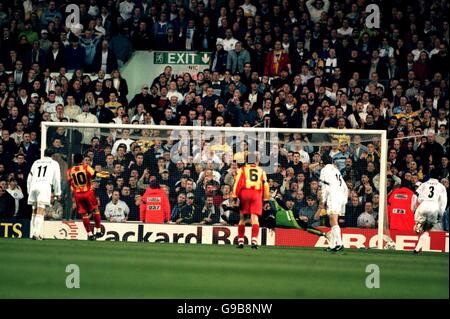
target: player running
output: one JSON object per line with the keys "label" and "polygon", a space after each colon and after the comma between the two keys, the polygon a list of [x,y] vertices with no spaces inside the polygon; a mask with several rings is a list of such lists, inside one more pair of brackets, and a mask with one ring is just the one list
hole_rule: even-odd
{"label": "player running", "polygon": [[341,231],[338,222],[338,218],[345,215],[345,209],[348,198],[348,188],[342,176],[335,163],[331,163],[331,159],[326,158],[323,162],[326,164],[322,169],[320,173],[321,193],[321,201],[319,209],[324,209],[326,205],[327,216],[329,216],[331,228],[332,237],[329,241],[329,248],[326,250],[333,252],[340,251],[344,249],[341,236]]}
{"label": "player running", "polygon": [[[92,181],[96,176],[104,178],[110,175],[106,172],[97,173],[88,165],[83,163],[83,155],[78,153],[74,155],[74,166],[67,171],[68,182],[74,194],[74,198],[78,213],[82,215],[83,224],[88,235],[88,240],[94,240],[99,237],[103,236],[101,229],[101,218],[96,197],[92,187]],[[93,216],[95,224],[95,235],[92,231],[89,218],[89,213],[93,213]]]}
{"label": "player running", "polygon": [[238,248],[244,248],[244,240],[246,215],[250,215],[252,227],[252,234],[251,245],[252,249],[258,249],[257,240],[259,232],[259,216],[262,216],[263,201],[268,201],[270,198],[269,187],[266,175],[263,169],[258,166],[259,159],[256,153],[255,160],[255,164],[249,164],[247,155],[245,158],[245,164],[238,171],[236,179],[233,187],[232,198],[239,198],[241,206],[240,209],[240,220],[238,226]]}
{"label": "player running", "polygon": [[415,213],[415,225],[414,230],[417,234],[421,234],[413,253],[419,253],[425,247],[429,247],[430,236],[428,231],[432,229],[435,224],[439,222],[442,217],[447,205],[447,194],[445,186],[438,181],[438,171],[433,168],[430,172],[430,179],[419,186],[412,198],[411,208]]}
{"label": "player running", "polygon": [[53,159],[52,160],[53,151],[47,148],[44,153],[44,157],[34,162],[27,179],[28,199],[28,204],[32,206],[31,231],[30,237],[34,240],[43,240],[43,228],[45,208],[51,204],[52,188],[55,196],[59,198],[61,194],[61,176],[59,163]]}

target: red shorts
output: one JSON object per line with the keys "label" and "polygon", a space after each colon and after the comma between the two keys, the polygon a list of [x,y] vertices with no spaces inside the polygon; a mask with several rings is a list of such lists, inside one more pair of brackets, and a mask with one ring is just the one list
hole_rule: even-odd
{"label": "red shorts", "polygon": [[78,213],[83,214],[91,212],[97,209],[98,209],[98,204],[97,199],[93,191],[91,191],[93,190],[81,193],[74,193],[75,200],[78,212]]}
{"label": "red shorts", "polygon": [[251,189],[242,189],[239,196],[240,202],[240,207],[241,205],[240,212],[242,214],[255,214],[259,216],[263,215],[262,214],[263,202],[262,198],[262,194],[260,191],[256,191]]}

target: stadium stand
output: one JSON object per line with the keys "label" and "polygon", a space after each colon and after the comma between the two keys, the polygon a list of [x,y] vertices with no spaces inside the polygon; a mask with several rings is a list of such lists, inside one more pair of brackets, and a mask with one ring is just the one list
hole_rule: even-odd
{"label": "stadium stand", "polygon": [[[26,180],[31,165],[40,155],[40,121],[95,123],[263,127],[380,129],[389,132],[388,191],[399,186],[413,189],[426,178],[432,166],[439,170],[441,179],[448,189],[448,123],[449,105],[448,46],[449,42],[448,1],[374,1],[381,9],[381,29],[367,28],[364,1],[301,0],[297,1],[254,0],[130,1],[99,0],[79,1],[81,27],[69,29],[65,26],[67,1],[1,1],[0,5],[0,123],[0,187],[7,192],[1,195],[0,217],[29,218],[31,209],[27,204]],[[226,203],[236,168],[236,164],[219,165],[207,160],[202,165],[172,164],[167,157],[171,144],[154,138],[151,132],[139,131],[138,136],[120,132],[84,129],[70,136],[71,152],[79,151],[90,157],[92,164],[110,172],[111,178],[95,186],[102,214],[114,191],[120,190],[120,200],[130,208],[128,221],[139,220],[138,204],[151,176],[155,176],[169,194],[172,222],[193,213],[193,218],[183,218],[184,222],[235,223],[235,219],[222,220],[216,212],[230,207]],[[368,141],[332,141],[328,150],[316,148],[319,137],[293,134],[281,143],[279,172],[269,175],[271,191],[293,201],[294,213],[316,204],[316,178],[313,169],[327,155],[338,161],[344,178],[352,188],[344,227],[376,227],[377,200],[379,165],[379,144]],[[134,50],[165,50],[213,52],[209,69],[196,75],[173,74],[170,70],[143,83],[141,92],[128,92],[127,80],[121,76],[120,68],[131,59]],[[63,171],[67,170],[69,141],[66,129],[58,128],[48,132],[46,144],[55,149]],[[52,219],[75,217],[66,201],[54,205]],[[441,227],[448,231],[448,207]],[[326,218],[319,218],[313,225],[326,225]],[[212,154],[219,155],[224,149],[214,149]],[[66,184],[62,190],[69,196]]]}

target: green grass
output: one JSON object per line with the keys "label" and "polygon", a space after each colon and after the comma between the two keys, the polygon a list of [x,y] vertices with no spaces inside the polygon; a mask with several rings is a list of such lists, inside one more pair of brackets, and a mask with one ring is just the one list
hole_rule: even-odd
{"label": "green grass", "polygon": [[[348,249],[335,254],[312,248],[263,247],[256,251],[250,249],[238,250],[232,246],[135,243],[117,242],[97,242],[56,240],[34,241],[23,239],[0,239],[0,298],[272,298],[449,298],[449,254],[435,253],[424,253],[416,256],[409,252]],[[68,275],[65,271],[67,264],[77,264],[80,268],[80,289],[67,289],[65,283]],[[369,289],[364,285],[368,275],[365,271],[368,264],[377,264],[380,269],[380,289]]]}

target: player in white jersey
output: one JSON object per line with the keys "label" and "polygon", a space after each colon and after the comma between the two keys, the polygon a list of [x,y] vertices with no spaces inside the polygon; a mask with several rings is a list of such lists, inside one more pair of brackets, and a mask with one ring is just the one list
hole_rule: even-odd
{"label": "player in white jersey", "polygon": [[46,149],[44,155],[44,157],[34,162],[32,166],[27,180],[28,198],[28,204],[32,206],[31,232],[30,237],[33,239],[42,239],[43,237],[42,233],[44,220],[45,208],[50,205],[52,193],[52,186],[55,197],[59,197],[61,194],[61,176],[59,163],[52,159],[53,151]]}
{"label": "player in white jersey", "polygon": [[323,162],[326,164],[321,170],[320,174],[321,194],[320,210],[325,208],[329,217],[331,228],[331,239],[329,239],[329,246],[328,251],[334,251],[332,252],[343,250],[343,245],[341,235],[341,231],[338,222],[338,218],[345,215],[345,209],[348,198],[348,189],[346,183],[343,178],[335,163],[331,163],[331,159],[325,158]]}
{"label": "player in white jersey", "polygon": [[425,247],[429,247],[429,235],[428,231],[433,228],[434,225],[440,221],[447,205],[447,192],[445,186],[437,180],[438,172],[433,168],[430,173],[430,178],[428,181],[421,184],[413,196],[411,206],[412,211],[415,211],[415,223],[414,231],[420,235],[418,242],[414,250],[414,253],[418,253]]}

